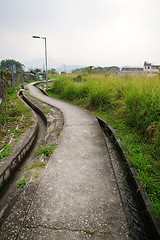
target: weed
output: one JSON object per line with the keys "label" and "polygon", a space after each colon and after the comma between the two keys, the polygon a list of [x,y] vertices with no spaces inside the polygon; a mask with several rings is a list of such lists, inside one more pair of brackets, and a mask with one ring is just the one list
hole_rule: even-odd
{"label": "weed", "polygon": [[61,132],[61,131],[60,129],[57,133],[56,131],[56,138],[58,138],[60,136]]}
{"label": "weed", "polygon": [[42,100],[38,99],[36,99],[37,101],[42,102]]}
{"label": "weed", "polygon": [[49,157],[55,150],[56,146],[56,144],[54,144],[48,147],[43,147],[39,149],[37,149],[35,155],[38,156],[42,155],[45,156]]}
{"label": "weed", "polygon": [[36,169],[33,174],[32,179],[33,180],[34,180],[38,177],[38,173],[37,169]]}
{"label": "weed", "polygon": [[97,231],[94,230],[89,230],[88,233],[92,235]]}
{"label": "weed", "polygon": [[48,114],[49,112],[49,110],[45,109],[44,109],[41,111],[45,114]]}
{"label": "weed", "polygon": [[24,177],[23,179],[20,180],[17,186],[17,188],[21,188],[21,189],[26,185],[27,181]]}
{"label": "weed", "polygon": [[47,163],[45,162],[35,162],[37,163],[33,163],[30,167],[25,169],[24,172],[34,168],[41,168],[45,167]]}

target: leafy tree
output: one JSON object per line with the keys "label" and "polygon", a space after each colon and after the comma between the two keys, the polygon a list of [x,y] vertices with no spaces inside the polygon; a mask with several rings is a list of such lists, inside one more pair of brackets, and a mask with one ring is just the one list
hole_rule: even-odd
{"label": "leafy tree", "polygon": [[56,70],[57,69],[53,68],[47,71],[49,72],[47,73],[54,74],[56,73]]}
{"label": "leafy tree", "polygon": [[35,74],[36,76],[37,73],[41,73],[42,71],[42,69],[38,68],[31,68],[30,67],[29,72]]}
{"label": "leafy tree", "polygon": [[42,72],[42,70],[38,68],[37,68],[33,71],[37,72],[35,73]]}
{"label": "leafy tree", "polygon": [[114,72],[119,72],[120,70],[120,68],[116,66],[109,66],[111,67],[107,67],[106,66],[105,71]]}
{"label": "leafy tree", "polygon": [[16,72],[19,73],[25,72],[24,71],[24,64],[21,63],[15,60],[11,59],[5,59],[7,60],[2,60],[0,64],[0,69],[11,70],[11,66],[14,65],[16,65]]}
{"label": "leafy tree", "polygon": [[94,66],[88,66],[86,69],[89,74],[93,72],[94,68]]}
{"label": "leafy tree", "polygon": [[73,70],[72,73],[78,73],[76,74],[83,73],[88,73],[97,74],[102,73],[100,74],[109,73],[116,73],[120,71],[120,68],[116,66],[104,67],[105,68],[101,67],[88,66],[88,67],[77,69]]}

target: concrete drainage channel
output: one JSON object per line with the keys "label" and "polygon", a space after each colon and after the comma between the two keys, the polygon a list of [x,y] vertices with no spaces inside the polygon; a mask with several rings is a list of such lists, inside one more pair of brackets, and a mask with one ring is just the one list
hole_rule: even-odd
{"label": "concrete drainage channel", "polygon": [[[52,145],[52,141],[56,142],[63,126],[63,117],[62,113],[58,110],[53,108],[52,109],[44,104],[29,96],[26,91],[24,96],[24,91],[25,90],[21,89],[19,94],[22,99],[24,103],[28,105],[34,110],[32,115],[33,123],[29,130],[27,130],[25,134],[21,140],[15,144],[11,156],[3,160],[0,164],[0,189],[1,193],[0,198],[0,226],[3,222],[5,218],[6,219],[11,209],[17,204],[20,206],[20,201],[25,199],[26,203],[25,204],[26,210],[30,200],[36,190],[40,180],[43,174],[44,168],[41,168],[37,170],[24,171],[34,163],[43,161],[47,161],[47,157],[43,157],[41,156],[35,157],[35,149],[39,148]],[[24,189],[18,189],[17,185],[20,180],[25,178],[27,179],[27,183]],[[35,180],[32,180],[34,172],[37,171],[38,175]],[[17,211],[19,211],[21,207],[18,207]],[[25,215],[25,211],[23,214]]]}
{"label": "concrete drainage channel", "polygon": [[[106,145],[111,146],[108,150],[112,159],[111,160],[114,171],[115,176],[121,196],[122,203],[124,207],[124,211],[131,229],[132,229],[137,228],[135,223],[136,215],[136,208],[138,208],[138,213],[143,222],[145,227],[145,231],[146,231],[150,239],[155,240],[160,240],[160,219],[156,217],[153,211],[153,208],[149,199],[146,192],[140,187],[142,183],[138,179],[138,175],[135,169],[128,160],[126,152],[122,144],[115,131],[104,121],[101,118],[97,117],[97,119],[107,138],[104,136],[106,141],[109,141],[108,138],[110,139],[111,143]],[[129,188],[132,189],[133,199],[130,194],[129,195],[130,190],[128,191]],[[115,158],[116,154],[115,150],[116,150],[119,156],[116,160]],[[122,175],[120,171],[124,171],[124,175],[122,172]],[[125,179],[123,179],[125,175]]]}
{"label": "concrete drainage channel", "polygon": [[[33,150],[36,145],[39,146],[40,142],[41,141],[37,141],[40,136],[43,138],[44,133],[46,130],[47,120],[45,116],[41,110],[35,106],[32,102],[27,99],[23,93],[22,89],[19,93],[19,95],[23,100],[25,102],[33,109],[32,114],[33,123],[29,130],[27,130],[24,136],[20,141],[16,143],[13,149],[11,156],[3,160],[0,164],[0,189],[1,193],[0,202],[0,216],[1,218],[4,212],[4,211],[7,207],[7,206],[12,199],[12,198],[16,197],[17,192],[15,184],[16,180],[21,173],[21,172],[29,158]],[[41,132],[39,128],[40,124],[43,129]]]}
{"label": "concrete drainage channel", "polygon": [[4,161],[2,161],[0,169],[0,190],[4,188],[4,187],[10,179],[11,177],[18,168],[21,163],[26,155],[27,154],[34,143],[35,142],[38,131],[38,120],[36,115],[33,111],[33,115],[34,123],[25,136],[16,146],[13,151],[11,156],[9,157]]}

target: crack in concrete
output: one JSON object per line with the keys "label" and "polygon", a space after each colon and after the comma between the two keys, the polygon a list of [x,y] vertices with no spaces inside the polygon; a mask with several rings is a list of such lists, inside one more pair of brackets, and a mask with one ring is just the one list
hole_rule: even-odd
{"label": "crack in concrete", "polygon": [[77,124],[65,124],[67,123],[63,124],[67,127],[74,126],[83,126],[87,125],[88,126],[93,126],[97,124],[95,123],[87,124],[89,123],[85,124],[87,123]]}
{"label": "crack in concrete", "polygon": [[25,230],[25,228],[30,229],[37,229],[39,228],[46,229],[54,231],[62,231],[66,232],[68,231],[75,232],[84,233],[90,235],[95,235],[99,234],[104,235],[110,235],[116,237],[117,235],[117,234],[111,231],[104,232],[92,229],[90,230],[76,229],[64,228],[66,227],[62,228],[51,227],[49,226],[38,225],[34,227],[35,226],[32,226],[23,227]]}

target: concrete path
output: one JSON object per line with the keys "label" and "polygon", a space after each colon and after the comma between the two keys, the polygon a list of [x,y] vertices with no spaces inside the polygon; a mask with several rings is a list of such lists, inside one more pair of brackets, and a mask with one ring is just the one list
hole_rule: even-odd
{"label": "concrete path", "polygon": [[104,239],[129,239],[128,234],[128,229],[125,215],[123,211],[122,205],[109,154],[106,145],[102,131],[95,117],[85,110],[78,107],[49,97],[42,94],[37,88],[31,84],[28,85],[31,95],[51,105],[56,107],[62,111],[64,115],[65,124],[61,133],[58,145],[55,152],[51,157],[49,161],[43,178],[41,181],[31,205],[24,223],[24,227],[20,230],[18,239],[51,239],[55,240]]}

